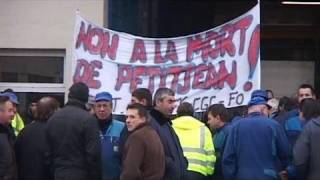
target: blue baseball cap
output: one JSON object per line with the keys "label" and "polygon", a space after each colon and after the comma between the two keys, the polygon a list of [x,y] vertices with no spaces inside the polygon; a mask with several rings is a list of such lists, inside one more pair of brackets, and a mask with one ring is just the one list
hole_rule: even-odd
{"label": "blue baseball cap", "polygon": [[112,101],[112,95],[110,93],[106,92],[99,92],[101,93],[96,94],[95,98],[95,102],[102,101]]}
{"label": "blue baseball cap", "polygon": [[18,105],[19,104],[17,96],[13,93],[11,92],[5,92],[1,94],[0,95],[1,96],[5,96],[9,97],[9,100],[13,103]]}
{"label": "blue baseball cap", "polygon": [[267,91],[263,90],[256,90],[252,92],[250,101],[249,101],[248,105],[249,107],[255,105],[265,105],[269,107],[270,109],[270,105],[268,105],[268,98]]}

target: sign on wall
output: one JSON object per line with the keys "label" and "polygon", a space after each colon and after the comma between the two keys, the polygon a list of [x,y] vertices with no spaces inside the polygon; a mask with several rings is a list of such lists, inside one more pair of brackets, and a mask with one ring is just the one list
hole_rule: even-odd
{"label": "sign on wall", "polygon": [[170,38],[150,38],[135,36],[125,33],[113,31],[94,24],[77,14],[75,31],[73,79],[74,82],[84,82],[89,86],[91,96],[104,90],[113,94],[114,114],[123,114],[131,98],[131,92],[137,88],[146,87],[153,93],[160,87],[167,87],[175,91],[178,103],[186,101],[192,103],[196,111],[205,111],[210,104],[222,103],[227,107],[233,107],[248,104],[252,90],[260,88],[260,16],[258,4],[248,12],[237,18],[218,27],[200,33],[182,37]]}

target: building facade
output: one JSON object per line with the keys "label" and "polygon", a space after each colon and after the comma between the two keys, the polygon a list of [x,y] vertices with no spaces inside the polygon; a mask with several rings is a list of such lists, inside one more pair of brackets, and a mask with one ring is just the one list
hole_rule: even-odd
{"label": "building facade", "polygon": [[104,0],[0,0],[0,91],[10,88],[16,92],[19,98],[20,104],[19,110],[25,113],[29,104],[33,101],[44,95],[48,95],[56,97],[62,103],[64,103],[69,88],[72,82],[71,66],[73,37],[76,11],[79,10],[81,14],[96,24],[103,24],[104,4]]}

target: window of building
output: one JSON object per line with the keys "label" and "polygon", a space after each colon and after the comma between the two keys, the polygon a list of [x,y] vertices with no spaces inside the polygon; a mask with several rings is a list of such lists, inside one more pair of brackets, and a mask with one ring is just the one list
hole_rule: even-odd
{"label": "window of building", "polygon": [[42,97],[49,96],[56,98],[62,106],[64,104],[65,88],[65,54],[65,50],[49,49],[5,49],[0,49],[0,91],[2,92],[7,89],[12,89],[16,94],[20,103],[18,109],[24,120],[28,120],[28,108],[31,102],[38,100]]}
{"label": "window of building", "polygon": [[63,83],[63,67],[64,57],[55,57],[33,56],[0,56],[0,81],[3,82],[39,83]]}

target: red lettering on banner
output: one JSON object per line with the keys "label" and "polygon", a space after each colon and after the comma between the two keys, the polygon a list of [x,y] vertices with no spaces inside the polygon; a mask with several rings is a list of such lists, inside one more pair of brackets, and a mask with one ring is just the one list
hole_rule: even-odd
{"label": "red lettering on banner", "polygon": [[253,18],[253,16],[251,15],[249,15],[245,17],[234,24],[236,29],[236,30],[240,30],[240,40],[239,55],[242,55],[244,50],[245,43],[246,37],[246,30],[248,29],[252,22]]}
{"label": "red lettering on banner", "polygon": [[163,88],[166,87],[166,78],[168,74],[167,73],[166,74],[167,70],[168,69],[162,68],[160,74],[160,81],[159,88]]}
{"label": "red lettering on banner", "polygon": [[[143,83],[140,77],[142,76],[146,77],[149,81],[148,87],[151,92],[153,92],[155,88],[154,82],[156,78],[160,79],[159,87],[166,87],[166,85],[173,90],[179,94],[184,94],[188,93],[192,89],[200,89],[204,90],[209,89],[223,89],[226,83],[232,89],[236,87],[237,75],[236,63],[234,60],[232,64],[232,69],[229,73],[226,67],[225,61],[221,61],[219,64],[219,68],[216,68],[212,63],[205,64],[201,64],[197,66],[190,64],[184,67],[182,66],[174,66],[166,68],[156,67],[141,66],[121,65],[118,70],[118,77],[116,85],[115,90],[119,91],[123,84],[129,84],[131,92],[136,89],[138,85]],[[172,77],[172,81],[168,82],[168,77]],[[191,82],[192,77],[191,75],[194,71],[194,76]]]}
{"label": "red lettering on banner", "polygon": [[[212,59],[216,59],[219,55],[220,43],[222,36],[218,34],[219,33],[212,31],[210,31],[206,33],[206,39],[204,44],[204,48],[202,52],[202,58],[204,62],[207,62],[209,56]],[[212,47],[212,41],[215,41],[215,47]]]}
{"label": "red lettering on banner", "polygon": [[157,64],[165,63],[165,61],[161,54],[161,42],[159,40],[155,40],[155,57],[154,61],[156,65]]}
{"label": "red lettering on banner", "polygon": [[109,44],[110,38],[110,34],[107,32],[105,32],[104,35],[104,41],[103,45],[101,49],[101,57],[104,58],[108,53],[108,57],[112,60],[114,60],[116,59],[116,55],[119,42],[119,36],[116,34],[115,34],[112,36],[111,45]]}
{"label": "red lettering on banner", "polygon": [[195,37],[188,37],[187,44],[187,49],[186,56],[187,56],[186,58],[187,62],[191,62],[193,59],[193,54],[196,53],[200,53],[202,46],[202,39],[200,35],[196,35]]}
{"label": "red lettering on banner", "polygon": [[235,32],[240,31],[240,42],[238,52],[241,56],[243,53],[246,40],[246,31],[252,23],[253,17],[252,15],[248,15],[234,23],[230,23],[225,25],[221,28],[219,32],[211,31],[206,32],[205,37],[201,37],[201,35],[197,35],[193,37],[189,37],[187,44],[186,61],[190,62],[194,59],[193,54],[201,54],[202,62],[206,62],[210,59],[215,59],[219,57],[224,57],[227,53],[230,57],[234,57],[236,53],[237,47],[233,41],[233,39]]}
{"label": "red lettering on banner", "polygon": [[205,64],[202,64],[198,65],[195,69],[194,78],[192,86],[193,89],[205,89],[205,80],[203,79],[204,75],[204,71],[205,73],[208,69],[208,66]]}
{"label": "red lettering on banner", "polygon": [[93,79],[96,77],[99,77],[99,72],[95,70],[98,69],[102,69],[102,63],[99,61],[95,60],[89,63],[89,62],[84,59],[79,59],[77,62],[77,64],[75,72],[73,79],[74,82],[83,82],[87,84],[89,88],[98,89],[101,87],[101,82],[98,80]]}
{"label": "red lettering on banner", "polygon": [[146,67],[144,66],[139,66],[135,68],[132,74],[132,77],[130,85],[130,92],[133,92],[136,88],[137,90],[137,85],[142,84],[142,80],[141,80],[140,76],[145,74],[146,72]]}
{"label": "red lettering on banner", "polygon": [[155,56],[154,63],[157,64],[165,63],[169,60],[170,60],[174,63],[177,63],[178,61],[178,56],[176,51],[176,47],[174,41],[168,40],[170,41],[167,41],[166,53],[164,57],[161,54],[161,42],[159,40],[155,40]]}
{"label": "red lettering on banner", "polygon": [[[115,60],[119,42],[119,37],[117,34],[113,34],[112,37],[111,44],[109,44],[110,39],[110,35],[109,32],[103,32],[103,29],[99,28],[91,28],[91,24],[90,26],[89,24],[86,31],[85,23],[81,22],[80,30],[77,38],[76,45],[76,49],[78,49],[82,44],[83,46],[84,51],[89,51],[90,54],[95,55],[99,54],[103,59],[108,53],[108,57],[112,60]],[[93,41],[95,37],[97,41],[95,44]]]}
{"label": "red lettering on banner", "polygon": [[[88,30],[87,37],[87,47],[90,51],[90,53],[95,55],[99,54],[103,44],[103,33],[102,29],[98,28],[94,28],[89,31]],[[93,44],[93,41],[92,43],[94,37],[97,37],[97,43],[95,44]]]}
{"label": "red lettering on banner", "polygon": [[176,63],[178,60],[177,52],[176,51],[176,47],[174,41],[169,40],[167,43],[167,48],[165,58],[172,61],[172,62]]}
{"label": "red lettering on banner", "polygon": [[184,84],[183,86],[179,84],[178,83],[177,93],[180,94],[185,94],[189,92],[191,84],[190,81],[191,83],[191,74],[193,70],[194,66],[191,64],[190,64],[186,66],[182,73],[186,74],[184,75],[184,79],[183,80]]}
{"label": "red lettering on banner", "polygon": [[228,24],[222,27],[220,32],[223,36],[223,37],[220,43],[220,56],[223,57],[224,57],[225,53],[227,52],[229,56],[234,57],[236,49],[236,47],[232,40],[233,38],[234,32],[234,28],[233,24]]}
{"label": "red lettering on banner", "polygon": [[214,88],[215,89],[217,88],[217,84],[219,81],[219,75],[216,70],[214,66],[210,63],[208,65],[208,71],[206,75],[205,88],[206,89]]}
{"label": "red lettering on banner", "polygon": [[226,68],[225,63],[225,61],[221,61],[220,63],[219,61],[219,69],[218,73],[219,75],[218,88],[223,90],[225,82],[229,85],[231,89],[234,89],[236,85],[237,77],[237,65],[235,61],[232,62],[232,69],[230,73],[228,71]]}
{"label": "red lettering on banner", "polygon": [[249,46],[248,53],[249,70],[249,78],[252,78],[254,72],[259,58],[260,46],[260,27],[258,24],[255,28],[255,29],[252,34]]}
{"label": "red lettering on banner", "polygon": [[119,91],[121,89],[122,85],[126,83],[130,83],[132,78],[132,67],[129,65],[119,65],[118,68],[118,72],[117,81],[115,86],[115,90]]}
{"label": "red lettering on banner", "polygon": [[130,63],[134,63],[140,60],[142,63],[146,63],[147,59],[146,51],[144,41],[141,39],[136,39],[134,43],[134,45],[132,55],[130,61]]}
{"label": "red lettering on banner", "polygon": [[[76,49],[78,49],[81,45],[82,43],[83,45],[83,47],[85,51],[89,50],[87,48],[87,34],[85,30],[85,23],[83,22],[81,22],[81,25],[79,33],[77,38],[76,45]],[[91,29],[91,25],[89,25],[87,29],[88,33]]]}
{"label": "red lettering on banner", "polygon": [[147,71],[147,73],[149,77],[149,82],[148,89],[152,92],[153,92],[155,88],[154,83],[154,81],[155,77],[161,73],[161,68],[159,67],[149,67]]}
{"label": "red lettering on banner", "polygon": [[179,76],[182,70],[182,67],[180,66],[174,66],[176,67],[169,68],[168,73],[173,75],[173,78],[171,84],[171,89],[175,90],[177,87],[179,79]]}
{"label": "red lettering on banner", "polygon": [[[260,45],[260,25],[257,25],[252,33],[249,45],[248,52],[249,73],[249,81],[253,76],[259,59]],[[244,84],[243,88],[245,91],[249,91],[251,90],[253,86],[252,82],[248,81]]]}

